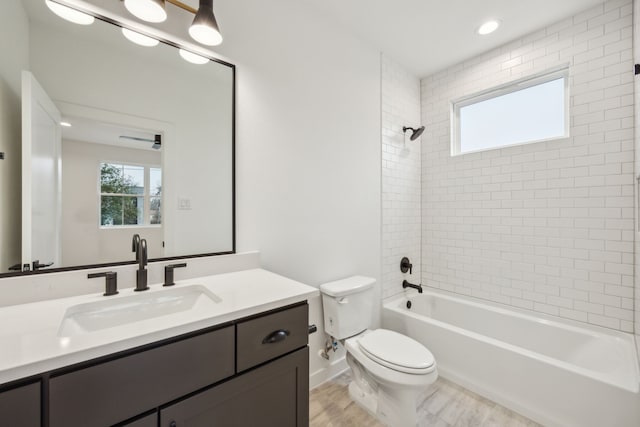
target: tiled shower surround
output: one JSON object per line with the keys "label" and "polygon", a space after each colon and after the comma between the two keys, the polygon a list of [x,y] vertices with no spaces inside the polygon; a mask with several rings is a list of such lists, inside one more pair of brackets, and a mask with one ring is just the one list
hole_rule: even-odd
{"label": "tiled shower surround", "polygon": [[[632,0],[610,1],[422,80],[422,123],[427,129],[422,138],[422,284],[431,287],[630,332],[634,321],[634,133],[632,33]],[[570,139],[524,145],[452,157],[450,153],[450,101],[504,83],[566,64],[569,68],[570,114]],[[394,252],[395,245],[385,243],[385,280],[387,276],[387,256]]]}
{"label": "tiled shower surround", "polygon": [[[640,0],[633,0],[633,7],[634,11],[633,18],[634,25],[633,50],[634,63],[640,63],[640,12]],[[638,354],[640,354],[640,289],[636,284],[635,291],[635,325],[636,343],[638,350]],[[634,105],[640,105],[640,79],[635,78],[634,87]],[[636,234],[635,249],[635,265],[638,266],[640,261],[640,240]],[[635,150],[635,177],[640,176],[640,150]],[[637,109],[635,116],[635,128],[640,128],[640,110]],[[636,210],[640,202],[637,197],[639,189],[639,184],[637,180],[635,184],[636,204]],[[640,268],[635,267],[635,284],[639,283],[640,279]],[[640,143],[640,132],[635,132],[635,147],[638,147]],[[636,233],[640,231],[639,220],[636,211]]]}
{"label": "tiled shower surround", "polygon": [[[405,135],[402,131],[403,126],[416,127],[420,125],[420,80],[388,57],[383,54],[381,59],[382,131],[382,264],[382,297],[388,297],[403,292],[402,281],[406,279],[413,283],[420,283],[420,250],[421,218],[420,210],[421,182],[421,140],[409,141],[410,131]],[[413,274],[403,274],[400,270],[400,261],[403,256],[408,256],[413,264]]]}

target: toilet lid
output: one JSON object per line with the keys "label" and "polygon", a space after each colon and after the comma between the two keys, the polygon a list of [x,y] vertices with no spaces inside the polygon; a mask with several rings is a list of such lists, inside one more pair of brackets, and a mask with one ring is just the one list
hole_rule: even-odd
{"label": "toilet lid", "polygon": [[368,357],[379,363],[392,369],[412,373],[420,373],[423,371],[430,371],[435,362],[434,358],[430,351],[420,343],[406,336],[393,331],[382,329],[378,329],[366,334],[358,341],[359,346]]}

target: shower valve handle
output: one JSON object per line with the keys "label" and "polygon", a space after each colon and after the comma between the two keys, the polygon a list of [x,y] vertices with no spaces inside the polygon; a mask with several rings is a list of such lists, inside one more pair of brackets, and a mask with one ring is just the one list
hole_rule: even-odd
{"label": "shower valve handle", "polygon": [[412,274],[412,265],[410,261],[407,257],[403,257],[400,264],[400,269],[402,273],[406,273],[408,270],[409,274]]}

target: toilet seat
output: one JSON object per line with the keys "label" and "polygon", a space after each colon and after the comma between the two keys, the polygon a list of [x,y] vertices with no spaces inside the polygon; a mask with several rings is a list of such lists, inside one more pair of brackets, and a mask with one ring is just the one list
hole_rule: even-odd
{"label": "toilet seat", "polygon": [[420,343],[406,336],[393,331],[382,329],[379,329],[369,332],[358,338],[358,345],[364,355],[383,366],[403,373],[423,375],[432,372],[435,368],[435,361],[434,357],[428,349]]}

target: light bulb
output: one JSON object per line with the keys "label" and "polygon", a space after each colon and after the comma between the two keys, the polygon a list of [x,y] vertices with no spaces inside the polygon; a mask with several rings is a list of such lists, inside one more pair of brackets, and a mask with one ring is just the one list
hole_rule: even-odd
{"label": "light bulb", "polygon": [[124,0],[124,4],[127,10],[139,19],[149,22],[157,23],[164,22],[167,18],[167,14],[165,10],[165,0]]}
{"label": "light bulb", "polygon": [[89,25],[96,21],[94,17],[83,12],[76,10],[72,8],[49,0],[45,0],[46,4],[50,10],[60,17],[71,22],[82,25]]}
{"label": "light bulb", "polygon": [[122,34],[129,40],[134,43],[142,46],[149,47],[157,46],[159,43],[159,41],[155,39],[137,32],[130,30],[126,28],[122,28]]}
{"label": "light bulb", "polygon": [[187,51],[183,49],[179,49],[179,53],[182,58],[187,61],[191,63],[200,65],[205,64],[210,61],[209,60],[209,59],[197,54]]}
{"label": "light bulb", "polygon": [[200,43],[210,46],[214,46],[219,45],[222,41],[222,37],[213,10],[213,4],[212,0],[201,0],[199,8],[189,29],[189,33],[192,38]]}
{"label": "light bulb", "polygon": [[189,29],[189,33],[193,39],[203,44],[211,46],[215,46],[221,44],[223,39],[221,34],[215,29],[209,26],[205,25],[197,24],[193,24]]}

